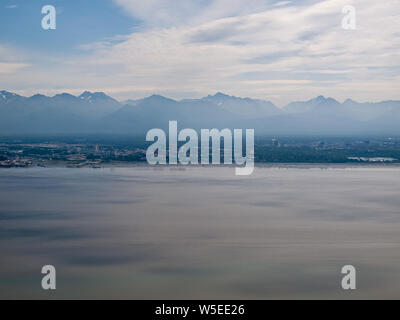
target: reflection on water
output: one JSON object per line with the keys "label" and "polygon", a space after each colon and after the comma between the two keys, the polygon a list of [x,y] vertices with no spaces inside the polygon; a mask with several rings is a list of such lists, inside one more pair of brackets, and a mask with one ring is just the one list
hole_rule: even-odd
{"label": "reflection on water", "polygon": [[[368,167],[358,168],[330,167],[323,169],[314,167],[257,168],[251,177],[236,177],[232,168],[220,167],[209,168],[201,167],[184,169],[137,166],[94,169],[40,168],[0,170],[0,298],[122,298],[145,299],[199,298],[252,299],[283,298],[400,298],[400,169],[395,167]],[[357,269],[357,291],[350,292],[341,290],[341,266],[352,263]],[[41,266],[53,264],[57,270],[57,291],[46,292],[41,289]]]}

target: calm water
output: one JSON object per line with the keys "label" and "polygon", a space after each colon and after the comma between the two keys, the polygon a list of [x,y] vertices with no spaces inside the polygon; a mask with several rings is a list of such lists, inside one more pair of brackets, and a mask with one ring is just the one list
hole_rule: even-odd
{"label": "calm water", "polygon": [[[257,168],[251,177],[236,177],[232,168],[155,168],[140,166],[95,169],[37,168],[0,170],[0,298],[128,298],[139,299],[206,298],[210,299],[327,298],[400,298],[400,169],[395,167],[364,167],[360,168],[324,167]],[[57,270],[57,291],[46,292],[41,289],[41,266],[53,264]],[[352,263],[357,269],[357,290],[350,292],[341,290],[341,267]]]}

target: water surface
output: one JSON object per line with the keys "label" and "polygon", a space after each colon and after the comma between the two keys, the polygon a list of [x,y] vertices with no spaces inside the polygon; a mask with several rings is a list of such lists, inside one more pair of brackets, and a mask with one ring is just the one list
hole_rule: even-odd
{"label": "water surface", "polygon": [[[196,167],[186,168],[134,166],[130,167],[110,167],[101,169],[37,168],[0,170],[0,298],[70,298],[189,299],[350,298],[400,298],[400,169],[396,167],[295,166],[257,168],[251,177],[235,177],[233,167]],[[52,264],[57,268],[57,291],[48,292],[41,289],[41,266]],[[350,292],[341,290],[341,267],[349,263],[357,268],[357,290]]]}

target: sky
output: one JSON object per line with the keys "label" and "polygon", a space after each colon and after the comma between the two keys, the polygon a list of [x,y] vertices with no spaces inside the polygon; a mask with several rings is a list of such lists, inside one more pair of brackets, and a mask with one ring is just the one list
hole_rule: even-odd
{"label": "sky", "polygon": [[[400,100],[400,4],[398,0],[328,0],[280,1],[258,0],[121,0],[0,0],[0,90],[7,90],[28,96],[37,93],[51,95],[63,92],[79,94],[83,91],[103,91],[120,100],[141,98],[153,94],[161,94],[174,99],[195,98],[219,92],[237,96],[264,99],[281,106],[293,101],[306,100],[322,95],[342,100],[349,98],[360,101]],[[44,30],[41,26],[42,15],[41,10],[44,5],[53,5],[56,9],[56,30]],[[342,29],[343,8],[351,4],[356,10],[356,30]]]}

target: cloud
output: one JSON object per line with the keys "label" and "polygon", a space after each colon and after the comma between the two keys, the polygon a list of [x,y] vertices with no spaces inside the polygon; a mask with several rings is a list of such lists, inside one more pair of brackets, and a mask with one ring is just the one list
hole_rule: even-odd
{"label": "cloud", "polygon": [[138,0],[113,0],[131,15],[144,21],[147,26],[169,27],[174,26],[178,26],[186,24],[192,25],[196,25],[218,19],[251,13],[263,10],[273,5],[276,1],[268,0],[249,0],[245,1],[241,0],[150,0],[146,1]]}
{"label": "cloud", "polygon": [[29,66],[29,64],[17,63],[4,63],[0,62],[0,73],[7,74],[15,73],[19,71],[21,69]]}
{"label": "cloud", "polygon": [[284,6],[290,4],[292,4],[292,1],[281,1],[277,3],[273,6],[279,7],[277,6]]}
{"label": "cloud", "polygon": [[14,4],[15,5],[6,5],[5,8],[10,9],[14,9],[18,7],[18,6]]}
{"label": "cloud", "polygon": [[[31,64],[24,62],[26,61],[21,61],[21,56],[16,50],[9,47],[10,46],[5,46],[0,44],[0,74],[7,75],[18,73],[20,71],[24,68],[28,67]],[[5,81],[8,78],[4,78]]]}
{"label": "cloud", "polygon": [[167,0],[136,1],[114,0],[129,13],[143,20],[143,25],[132,34],[86,45],[83,55],[57,59],[40,70],[35,69],[35,78],[23,73],[21,68],[19,77],[8,77],[7,81],[0,79],[0,86],[5,83],[28,87],[33,85],[54,89],[54,82],[61,88],[103,90],[114,93],[119,98],[135,98],[154,93],[160,93],[176,98],[199,96],[218,91],[225,91],[232,94],[260,98],[274,97],[273,102],[282,105],[291,100],[307,99],[321,94],[341,99],[349,97],[361,100],[372,100],[399,99],[400,85],[399,78],[394,70],[400,66],[400,40],[398,26],[400,11],[397,0],[387,0],[384,4],[371,0],[355,0],[351,2],[357,9],[357,30],[342,30],[341,25],[343,6],[348,4],[348,0],[307,1],[300,4],[293,2],[261,1],[217,0],[213,1]]}
{"label": "cloud", "polygon": [[140,19],[148,25],[157,26],[175,25],[184,21],[186,21],[201,10],[203,1],[189,0],[149,0],[145,1],[139,0],[113,0],[119,5],[125,9],[129,13],[135,17]]}

